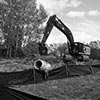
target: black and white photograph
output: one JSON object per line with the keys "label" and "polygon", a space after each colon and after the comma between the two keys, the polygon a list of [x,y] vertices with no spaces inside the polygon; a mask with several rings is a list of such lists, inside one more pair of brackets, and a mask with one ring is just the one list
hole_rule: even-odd
{"label": "black and white photograph", "polygon": [[0,0],[0,100],[100,100],[100,4],[100,0]]}

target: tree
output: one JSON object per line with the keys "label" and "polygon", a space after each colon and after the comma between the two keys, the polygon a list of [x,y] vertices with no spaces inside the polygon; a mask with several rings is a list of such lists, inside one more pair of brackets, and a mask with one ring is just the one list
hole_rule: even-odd
{"label": "tree", "polygon": [[90,58],[96,60],[94,59],[99,60],[100,60],[100,49],[95,48],[91,48],[91,53]]}
{"label": "tree", "polygon": [[100,41],[98,40],[96,41],[91,41],[89,44],[89,45],[91,48],[91,53],[90,58],[96,60],[94,59],[99,60],[100,60],[100,54],[99,56],[100,52]]}
{"label": "tree", "polygon": [[58,53],[62,56],[64,53],[68,53],[68,45],[65,43],[64,43],[58,47],[57,50],[58,51],[60,52]]}
{"label": "tree", "polygon": [[29,58],[32,57],[32,59],[36,57],[34,56],[38,56],[39,54],[37,43],[34,41],[33,41],[29,43],[23,48],[24,50],[24,54],[27,55],[25,56]]}
{"label": "tree", "polygon": [[24,45],[25,41],[26,38],[24,37],[28,37],[27,43],[28,43],[34,39],[36,39],[35,42],[39,37],[40,39],[40,34],[41,34],[43,30],[40,26],[46,19],[47,17],[47,15],[42,5],[38,6],[40,7],[38,8],[37,9],[36,0],[3,0],[5,1],[4,3],[0,2],[0,27],[3,33],[4,41],[5,39],[5,44],[7,47],[7,56],[10,57],[16,57],[18,49],[21,48],[23,42]]}
{"label": "tree", "polygon": [[100,41],[98,40],[96,41],[91,41],[89,44],[89,45],[91,48],[95,48],[100,49]]}

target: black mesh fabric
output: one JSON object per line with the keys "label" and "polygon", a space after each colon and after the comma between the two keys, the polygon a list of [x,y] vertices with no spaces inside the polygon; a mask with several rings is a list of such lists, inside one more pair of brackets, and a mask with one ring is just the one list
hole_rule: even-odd
{"label": "black mesh fabric", "polygon": [[6,87],[0,85],[0,100],[49,100],[44,98],[37,96],[31,95],[17,90]]}
{"label": "black mesh fabric", "polygon": [[[48,76],[47,76],[45,80],[45,73],[40,71],[34,70],[36,69],[31,69],[23,71],[13,72],[0,72],[0,100],[47,100],[42,98],[41,98],[28,94],[27,94],[23,92],[19,91],[9,88],[9,86],[14,85],[20,85],[33,84],[40,83],[44,81],[51,80],[60,79],[68,77],[69,74],[69,77],[74,76],[85,75],[91,73],[89,66],[83,65],[76,66],[74,65],[69,65],[67,69],[65,66],[63,66],[61,67],[53,70],[49,72]],[[94,72],[100,71],[100,65],[92,65]]]}
{"label": "black mesh fabric", "polygon": [[[70,70],[67,70],[65,66],[63,66],[59,68],[55,69],[51,71],[49,71],[49,75],[45,80],[45,73],[34,69],[24,70],[26,71],[11,72],[0,72],[0,85],[8,86],[15,85],[20,85],[33,84],[40,83],[46,80],[54,80],[63,78],[68,77],[68,73],[70,77],[71,76],[84,75],[91,73],[91,71],[88,65],[87,66],[85,65],[77,65],[79,66],[75,65],[69,65],[68,69]],[[100,71],[100,67],[97,66],[100,66],[100,65],[94,65],[92,66],[94,71],[95,72]]]}
{"label": "black mesh fabric", "polygon": [[12,85],[21,85],[22,83],[22,85],[34,83],[33,70],[34,69],[30,69],[30,70],[23,71],[13,72],[0,72],[0,84],[3,85],[9,86]]}
{"label": "black mesh fabric", "polygon": [[[29,70],[14,72],[0,72],[0,85],[8,86],[15,85],[22,85],[31,84],[40,83],[44,81],[45,80],[44,76],[45,78],[45,73],[42,72],[34,69],[29,69]],[[48,76],[46,80],[50,80],[49,79],[51,80],[53,79],[64,78],[66,76],[65,69],[64,65],[63,67],[59,68],[49,72],[50,75]]]}

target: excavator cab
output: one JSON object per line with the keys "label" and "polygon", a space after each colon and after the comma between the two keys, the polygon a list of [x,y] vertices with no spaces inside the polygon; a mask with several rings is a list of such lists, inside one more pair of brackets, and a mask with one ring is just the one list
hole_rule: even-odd
{"label": "excavator cab", "polygon": [[67,53],[64,54],[64,58],[63,58],[65,62],[73,61],[74,60],[78,62],[84,62],[89,61],[89,57],[91,52],[91,50],[89,46],[79,42],[75,42],[74,45],[73,51],[71,51],[69,43],[68,45],[69,47],[67,48],[69,48]]}
{"label": "excavator cab", "polygon": [[89,57],[91,52],[91,50],[89,46],[79,42],[75,42],[73,52],[69,54],[71,54],[71,57],[72,55],[74,59],[77,59],[77,61],[84,62],[85,61],[89,61]]}
{"label": "excavator cab", "polygon": [[[89,46],[79,42],[75,42],[75,44],[74,49],[76,54],[87,55],[89,56],[91,52],[91,50]],[[74,52],[74,51],[73,50],[73,52]]]}

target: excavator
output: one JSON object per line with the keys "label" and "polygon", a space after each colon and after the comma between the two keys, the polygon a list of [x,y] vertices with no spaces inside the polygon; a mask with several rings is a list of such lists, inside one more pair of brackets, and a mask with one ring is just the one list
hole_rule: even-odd
{"label": "excavator", "polygon": [[[82,62],[89,61],[89,57],[91,52],[91,50],[89,46],[79,42],[74,42],[74,38],[72,33],[70,29],[55,15],[52,15],[48,20],[43,34],[44,34],[43,38],[42,38],[41,42],[38,43],[38,47],[40,55],[45,55],[45,57],[48,53],[48,50],[46,46],[46,41],[48,38],[54,26],[59,30],[65,35],[67,39],[66,40],[68,41],[66,41],[68,45],[68,53],[64,54],[63,57],[63,61],[67,64],[69,63],[67,62],[73,61],[71,60],[78,62]],[[39,61],[36,61],[35,66],[39,68],[39,66],[41,66],[43,62],[41,60],[37,60]],[[90,69],[93,74],[93,70],[91,66],[89,66]]]}
{"label": "excavator", "polygon": [[90,51],[91,51],[90,47],[89,46],[79,42],[74,42],[74,38],[72,33],[69,28],[65,25],[64,24],[56,15],[52,15],[54,16],[51,16],[47,22],[47,25],[46,25],[44,33],[43,32],[44,35],[41,42],[39,44],[39,50],[41,55],[47,55],[47,51],[48,51],[45,45],[46,41],[48,38],[50,34],[50,33],[54,26],[58,29],[65,35],[67,39],[66,40],[68,41],[66,41],[68,45],[68,49],[69,53],[63,56],[65,57],[69,56],[70,58],[74,58],[78,60],[76,61],[82,61],[89,60]]}

